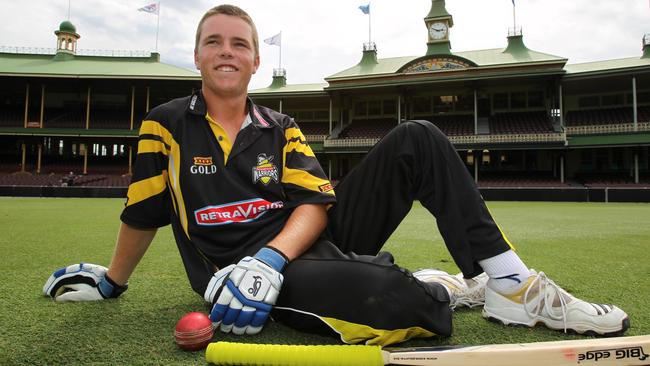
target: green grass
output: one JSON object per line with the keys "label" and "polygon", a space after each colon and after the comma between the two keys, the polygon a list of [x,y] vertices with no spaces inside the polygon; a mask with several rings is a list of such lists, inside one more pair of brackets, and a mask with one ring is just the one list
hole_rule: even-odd
{"label": "green grass", "polygon": [[[205,364],[203,352],[182,352],[173,342],[173,329],[177,320],[188,311],[207,311],[202,298],[191,291],[169,228],[162,229],[130,280],[130,289],[118,300],[89,303],[58,304],[42,296],[42,286],[52,271],[62,266],[82,261],[107,265],[112,254],[123,201],[118,199],[68,199],[0,198],[0,310],[0,364]],[[650,204],[546,203],[523,203],[491,202],[488,207],[527,265],[544,271],[557,282],[577,296],[603,303],[615,303],[628,312],[632,323],[627,335],[650,334],[650,313],[646,310],[650,295],[650,224]],[[417,203],[407,218],[391,238],[385,249],[395,254],[397,263],[409,269],[436,267],[452,272],[457,271],[436,230],[434,219]],[[479,309],[457,311],[454,320],[454,334],[452,338],[410,341],[407,345],[472,344],[526,342],[580,338],[540,328],[530,329],[506,327],[487,322],[480,315]],[[219,334],[214,339],[265,343],[328,344],[336,343],[336,339],[296,332],[279,324],[269,322],[260,335],[244,338]]]}

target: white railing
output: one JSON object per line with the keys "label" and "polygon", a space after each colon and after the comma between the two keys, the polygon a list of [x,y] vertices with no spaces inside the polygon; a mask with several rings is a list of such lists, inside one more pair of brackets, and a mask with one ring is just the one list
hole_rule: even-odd
{"label": "white railing", "polygon": [[375,42],[367,42],[363,43],[363,51],[375,51],[377,50]]}
{"label": "white railing", "polygon": [[372,147],[381,139],[377,138],[367,138],[365,139],[326,139],[324,142],[324,147]]}
{"label": "white railing", "polygon": [[566,141],[566,137],[564,133],[546,133],[542,134],[522,134],[480,135],[454,136],[450,136],[448,137],[451,142],[455,144],[470,144],[493,143],[509,143],[532,142],[561,142]]}
{"label": "white railing", "polygon": [[[151,53],[147,51],[139,50],[105,50],[83,49],[78,49],[76,52],[77,55],[88,56],[99,56],[122,57],[150,57]],[[56,54],[57,50],[56,48],[30,47],[4,46],[0,46],[0,53],[29,54],[39,54],[52,55]]]}
{"label": "white railing", "polygon": [[508,35],[509,37],[516,36],[522,36],[522,27],[520,26],[513,28],[508,28]]}
{"label": "white railing", "polygon": [[[478,135],[456,136],[448,136],[449,140],[455,144],[474,144],[497,143],[512,143],[551,142],[562,142],[566,141],[566,135],[563,133],[548,133],[544,134],[515,134],[493,135]],[[366,138],[364,139],[326,139],[324,142],[324,147],[372,147],[381,139],[377,138]]]}
{"label": "white railing", "polygon": [[309,135],[305,135],[305,139],[306,138],[308,142],[322,142],[329,136],[327,135],[311,135],[307,134]]}
{"label": "white railing", "polygon": [[568,126],[565,132],[569,135],[601,134],[634,132],[645,132],[650,131],[650,122],[641,122],[637,124],[636,129],[633,123],[614,124],[598,125],[574,126]]}

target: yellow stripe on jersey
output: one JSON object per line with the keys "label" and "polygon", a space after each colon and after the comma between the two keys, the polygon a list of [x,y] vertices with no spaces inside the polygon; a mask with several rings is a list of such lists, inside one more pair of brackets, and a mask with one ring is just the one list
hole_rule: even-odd
{"label": "yellow stripe on jersey", "polygon": [[187,212],[186,211],[182,192],[179,179],[180,171],[180,148],[175,140],[171,139],[169,144],[171,149],[168,158],[168,170],[169,174],[168,178],[169,184],[175,200],[171,200],[174,202],[174,208],[180,220],[181,225],[186,235],[189,237]]}
{"label": "yellow stripe on jersey", "polygon": [[150,120],[146,120],[142,122],[139,134],[144,135],[149,134],[161,137],[162,141],[166,144],[171,146],[171,142],[173,138],[172,134],[157,121]]}
{"label": "yellow stripe on jersey", "polygon": [[297,169],[292,169],[285,166],[283,172],[282,183],[287,183],[292,184],[317,192],[321,192],[334,195],[334,192],[329,181],[312,175],[303,170]]}
{"label": "yellow stripe on jersey", "polygon": [[285,131],[285,137],[287,141],[284,151],[285,157],[288,152],[298,152],[303,154],[306,156],[315,158],[313,151],[307,143],[305,138],[301,131],[297,128],[287,128]]}
{"label": "yellow stripe on jersey", "polygon": [[421,327],[412,327],[404,329],[387,330],[379,329],[375,329],[369,326],[345,321],[333,318],[323,317],[318,317],[323,321],[342,337],[341,338],[345,343],[354,344],[363,342],[368,345],[379,345],[384,346],[405,341],[410,339],[417,338],[430,337],[435,336],[435,334]]}
{"label": "yellow stripe on jersey", "polygon": [[210,116],[206,113],[205,117],[208,122],[211,129],[224,154],[224,165],[226,164],[230,153],[232,149],[232,143],[223,127]]}
{"label": "yellow stripe on jersey", "polygon": [[132,183],[129,185],[127,195],[127,207],[142,201],[146,199],[161,193],[166,189],[167,172],[163,170],[162,174]]}
{"label": "yellow stripe on jersey", "polygon": [[148,153],[162,153],[166,156],[168,152],[166,148],[164,143],[160,141],[145,139],[143,139],[138,142],[138,147],[137,154]]}
{"label": "yellow stripe on jersey", "polygon": [[313,164],[317,166],[318,162],[312,150],[306,142],[305,138],[301,131],[297,128],[287,128],[285,131],[286,144],[283,151],[285,161],[283,169],[282,183],[287,183],[296,185],[317,192],[323,192],[334,195],[334,189],[325,189],[325,187],[331,187],[330,181],[317,177],[302,169],[294,169],[287,167],[286,161],[290,154],[299,153],[307,157],[307,159],[313,160]]}

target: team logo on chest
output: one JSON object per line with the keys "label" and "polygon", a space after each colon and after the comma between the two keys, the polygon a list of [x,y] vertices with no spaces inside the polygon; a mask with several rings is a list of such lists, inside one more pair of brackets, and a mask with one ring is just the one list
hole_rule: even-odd
{"label": "team logo on chest", "polygon": [[213,165],[212,156],[206,157],[193,157],[194,163],[190,168],[190,172],[193,174],[199,174],[208,175],[216,173],[217,167]]}
{"label": "team logo on chest", "polygon": [[279,179],[278,170],[275,164],[272,163],[274,157],[273,155],[269,156],[263,153],[262,153],[257,156],[257,165],[252,168],[252,178],[254,184],[260,181],[265,185],[268,185],[272,180],[278,183]]}

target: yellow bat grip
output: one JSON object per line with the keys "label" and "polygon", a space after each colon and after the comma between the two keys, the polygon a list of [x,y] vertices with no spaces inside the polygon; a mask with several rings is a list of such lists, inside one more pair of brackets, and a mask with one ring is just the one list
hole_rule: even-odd
{"label": "yellow bat grip", "polygon": [[214,342],[209,344],[206,350],[206,361],[217,365],[262,366],[303,366],[307,365],[316,366],[383,366],[384,364],[380,346],[350,345],[283,345],[253,344],[226,342]]}

